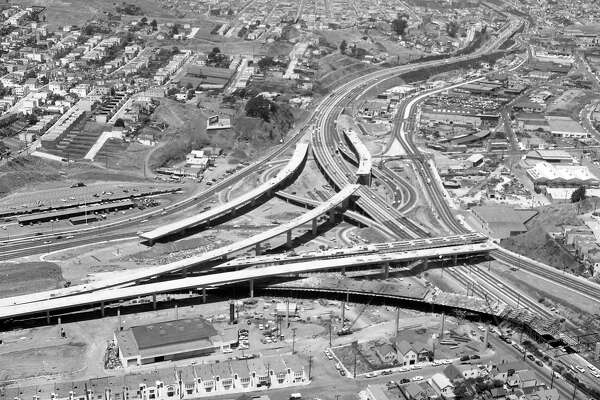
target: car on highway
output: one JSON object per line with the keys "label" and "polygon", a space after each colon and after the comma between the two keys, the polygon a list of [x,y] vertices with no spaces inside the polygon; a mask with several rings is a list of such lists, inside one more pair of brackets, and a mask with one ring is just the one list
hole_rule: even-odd
{"label": "car on highway", "polygon": [[53,242],[50,240],[45,240],[47,241],[43,241],[43,244],[50,244]]}

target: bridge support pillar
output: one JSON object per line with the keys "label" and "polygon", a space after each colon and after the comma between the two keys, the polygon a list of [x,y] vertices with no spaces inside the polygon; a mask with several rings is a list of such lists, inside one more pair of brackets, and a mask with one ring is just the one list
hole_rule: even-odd
{"label": "bridge support pillar", "polygon": [[343,209],[347,209],[349,206],[350,199],[348,198],[347,198],[342,201],[341,206]]}
{"label": "bridge support pillar", "polygon": [[46,311],[46,321],[49,326],[50,323],[50,312],[48,311]]}
{"label": "bridge support pillar", "polygon": [[333,210],[328,211],[329,222],[332,223],[336,222],[335,221],[336,212],[335,209],[331,209]]}
{"label": "bridge support pillar", "polygon": [[458,265],[457,264],[457,256],[456,254],[452,256],[452,261],[454,266]]}
{"label": "bridge support pillar", "polygon": [[157,308],[156,294],[153,294],[152,296],[153,310],[156,310]]}
{"label": "bridge support pillar", "polygon": [[252,279],[250,279],[249,284],[249,297],[252,298],[254,297],[254,280]]}
{"label": "bridge support pillar", "polygon": [[202,302],[205,303],[206,303],[207,296],[206,292],[206,288],[204,286],[202,289]]}
{"label": "bridge support pillar", "polygon": [[389,262],[387,262],[382,265],[382,271],[383,279],[388,279],[389,277],[389,272],[390,266]]}
{"label": "bridge support pillar", "polygon": [[286,234],[287,238],[286,239],[286,244],[287,248],[292,248],[292,230],[290,229]]}
{"label": "bridge support pillar", "polygon": [[313,218],[312,223],[312,234],[315,235],[317,234],[317,218]]}
{"label": "bridge support pillar", "polygon": [[424,265],[424,270],[427,270],[428,268],[429,263],[429,259],[427,258],[425,258],[423,263]]}
{"label": "bridge support pillar", "polygon": [[105,303],[103,302],[100,303],[101,316],[104,317],[105,317]]}
{"label": "bridge support pillar", "polygon": [[260,243],[257,243],[255,246],[255,255],[257,256],[261,255],[262,250],[261,247]]}

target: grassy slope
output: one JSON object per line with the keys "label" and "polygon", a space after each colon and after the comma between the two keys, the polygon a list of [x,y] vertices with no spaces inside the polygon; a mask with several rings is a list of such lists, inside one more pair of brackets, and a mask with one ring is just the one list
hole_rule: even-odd
{"label": "grassy slope", "polygon": [[57,264],[48,262],[28,262],[26,263],[10,263],[0,264],[0,296],[1,298],[58,288],[62,286],[63,279],[60,267]]}
{"label": "grassy slope", "polygon": [[[577,206],[573,204],[558,204],[538,208],[539,214],[527,223],[528,228],[528,232],[502,241],[502,246],[506,248],[540,261],[544,262],[561,269],[565,267],[569,269],[579,270],[579,264],[574,257],[567,252],[556,242],[548,236],[548,233],[561,231],[564,226],[571,225],[582,225],[583,223],[577,216]],[[592,205],[586,202],[582,211],[588,210]]]}

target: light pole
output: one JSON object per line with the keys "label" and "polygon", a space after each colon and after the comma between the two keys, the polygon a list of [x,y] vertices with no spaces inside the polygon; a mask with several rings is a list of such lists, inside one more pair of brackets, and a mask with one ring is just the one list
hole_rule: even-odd
{"label": "light pole", "polygon": [[296,330],[297,328],[293,327],[295,328],[292,328],[293,337],[292,338],[292,354],[295,354],[295,342]]}

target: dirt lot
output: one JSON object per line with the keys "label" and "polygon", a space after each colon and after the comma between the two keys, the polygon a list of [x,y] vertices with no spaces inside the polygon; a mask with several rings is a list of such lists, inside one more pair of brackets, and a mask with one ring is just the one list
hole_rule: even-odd
{"label": "dirt lot", "polygon": [[0,363],[4,366],[0,372],[0,381],[7,381],[32,377],[49,375],[53,375],[60,371],[60,373],[72,373],[84,367],[83,358],[86,344],[80,343],[75,344],[71,344],[43,347],[33,349],[0,354]]}
{"label": "dirt lot", "polygon": [[27,262],[25,263],[6,263],[0,264],[0,297],[4,298],[22,294],[47,290],[62,287],[63,279],[59,265],[49,262]]}

